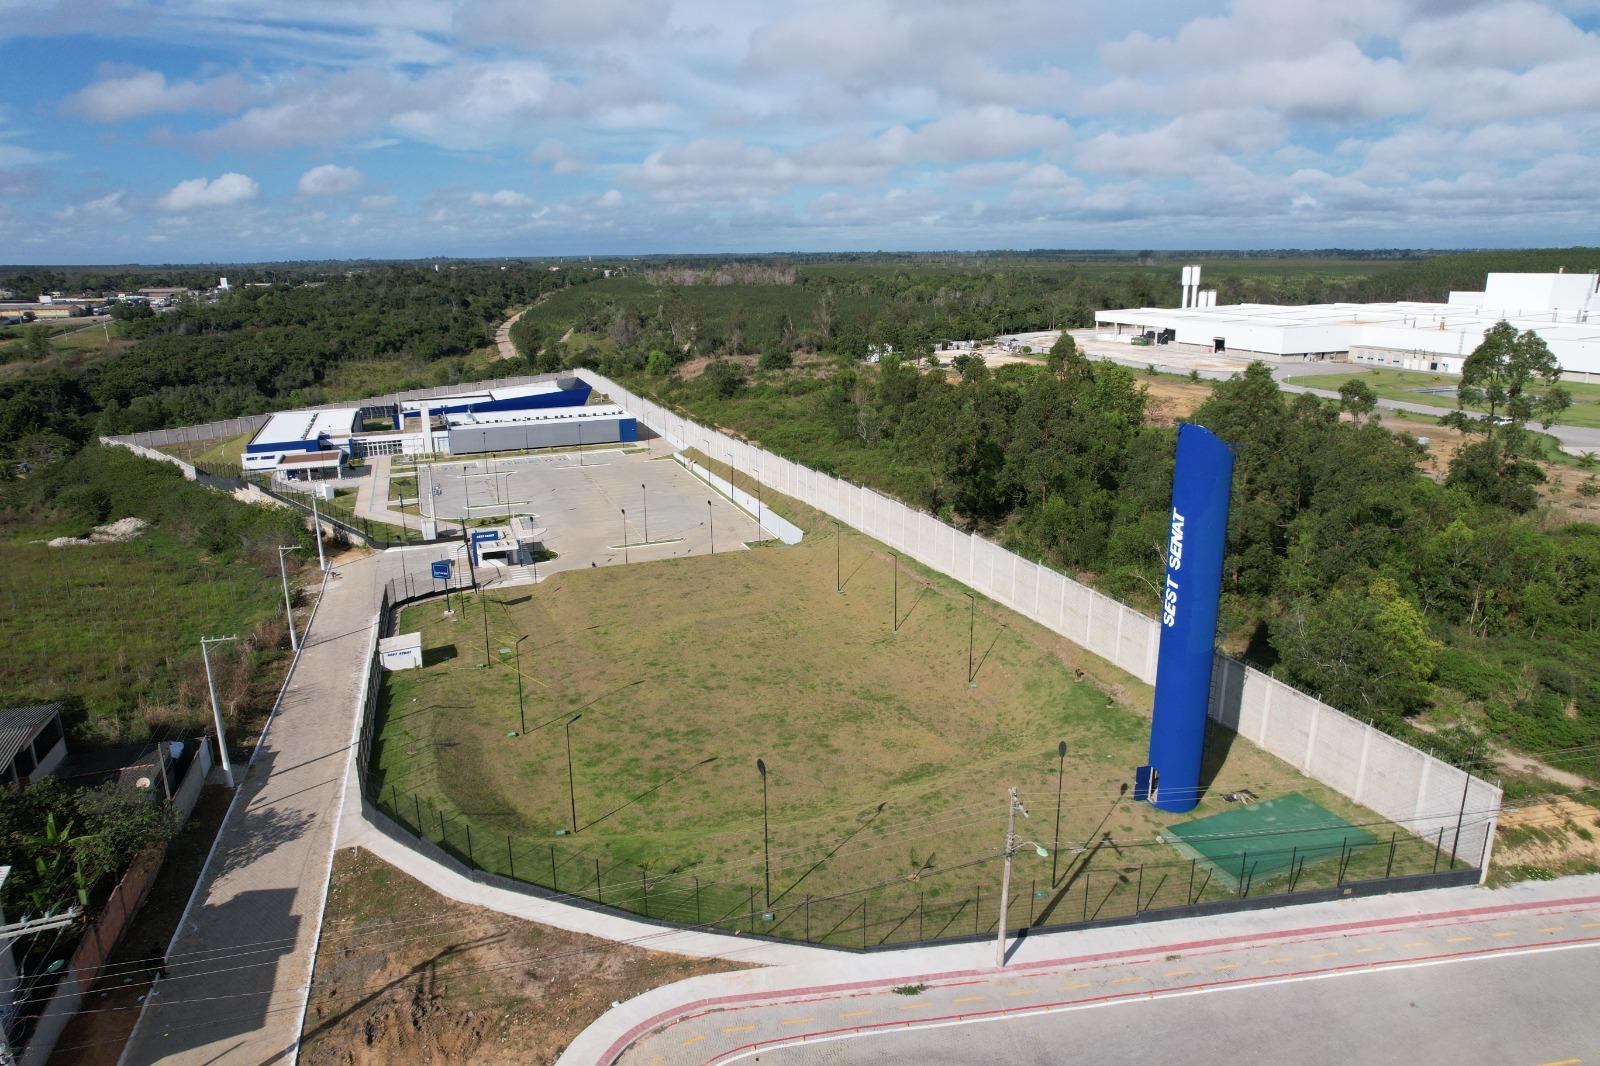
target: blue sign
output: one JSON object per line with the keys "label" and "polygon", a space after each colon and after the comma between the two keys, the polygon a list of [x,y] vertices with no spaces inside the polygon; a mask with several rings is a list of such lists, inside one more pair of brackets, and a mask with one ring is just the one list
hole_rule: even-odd
{"label": "blue sign", "polygon": [[473,543],[479,543],[495,541],[499,540],[499,532],[491,529],[489,530],[474,530],[471,534],[471,539]]}
{"label": "blue sign", "polygon": [[440,560],[431,562],[431,574],[434,579],[449,580],[451,576],[451,560]]}
{"label": "blue sign", "polygon": [[1192,810],[1198,802],[1233,465],[1233,454],[1225,443],[1200,425],[1182,424],[1178,436],[1164,586],[1162,591],[1160,640],[1149,753],[1148,799],[1159,809],[1179,813]]}

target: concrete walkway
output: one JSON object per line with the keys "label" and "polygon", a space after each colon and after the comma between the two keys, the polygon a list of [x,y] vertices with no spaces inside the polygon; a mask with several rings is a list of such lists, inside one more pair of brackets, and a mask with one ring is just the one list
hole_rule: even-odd
{"label": "concrete walkway", "polygon": [[420,528],[421,517],[394,511],[388,505],[390,489],[391,467],[391,456],[370,456],[366,461],[370,473],[359,481],[354,511],[356,515],[375,522],[381,522],[398,527],[416,529]]}
{"label": "concrete walkway", "polygon": [[331,576],[266,734],[249,764],[234,767],[239,789],[168,954],[167,973],[148,1000],[125,1049],[122,1063],[264,1063],[294,1060],[321,921],[363,677],[383,583],[402,574],[404,566],[425,571],[430,557],[443,557],[448,545],[387,552],[340,564]]}
{"label": "concrete walkway", "polygon": [[[656,989],[607,1012],[575,1039],[558,1060],[559,1066],[606,1066],[615,1061],[704,1063],[763,1040],[784,1041],[882,1026],[901,1030],[921,1019],[946,1026],[954,1017],[1060,1008],[1070,990],[1086,1001],[1196,993],[1204,985],[1281,978],[1285,966],[1303,975],[1311,969],[1378,965],[1389,954],[1515,948],[1559,939],[1553,922],[1537,916],[1562,910],[1588,918],[1567,921],[1566,936],[1592,938],[1600,908],[1600,875],[1500,889],[1457,888],[1078,932],[1038,935],[1010,942],[1006,968],[995,967],[995,941],[867,955],[838,955],[816,962],[700,976]],[[981,1028],[945,1033],[947,1061],[987,1061],[980,1042],[962,1056],[947,1043],[958,1038],[982,1042],[986,1035]],[[892,988],[916,984],[929,986],[918,996],[893,995]]]}

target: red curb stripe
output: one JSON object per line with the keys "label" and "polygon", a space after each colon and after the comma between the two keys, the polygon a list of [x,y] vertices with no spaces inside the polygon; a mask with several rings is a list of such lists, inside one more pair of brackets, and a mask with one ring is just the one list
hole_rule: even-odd
{"label": "red curb stripe", "polygon": [[703,1061],[703,1066],[709,1066],[743,1052],[781,1046],[793,1046],[844,1033],[905,1029],[961,1020],[1015,1016],[1020,1017],[1065,1007],[1143,999],[1154,1000],[1182,993],[1349,972],[1377,970],[1398,964],[1431,962],[1474,957],[1487,957],[1527,949],[1600,942],[1600,936],[1529,944],[1507,945],[1470,951],[1357,963],[1339,966],[1160,988],[1153,990],[1112,993],[1075,1000],[1064,1000],[1019,1007],[941,1015],[918,1019],[907,1019],[814,1031],[789,1037],[752,1042],[729,1049]]}
{"label": "red curb stripe", "polygon": [[[1585,896],[1399,916],[1184,942],[1168,945],[1129,949],[1022,964],[1013,967],[1009,972],[1024,972],[1048,967],[1194,950],[1228,944],[1266,942],[1325,933],[1422,924],[1441,919],[1510,913],[1600,903],[1600,896]],[[609,1066],[643,1033],[719,1006],[784,997],[815,995],[904,984],[987,976],[997,972],[993,967],[881,979],[707,998],[670,1008],[632,1026],[609,1047],[598,1063]]]}

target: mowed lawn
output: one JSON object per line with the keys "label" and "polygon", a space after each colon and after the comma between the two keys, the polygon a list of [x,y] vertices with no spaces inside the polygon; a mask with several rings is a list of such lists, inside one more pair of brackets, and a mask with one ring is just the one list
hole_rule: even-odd
{"label": "mowed lawn", "polygon": [[[1284,380],[1292,384],[1334,391],[1349,380],[1362,380],[1381,398],[1416,403],[1452,411],[1456,406],[1455,387],[1459,385],[1459,375],[1387,369],[1368,369],[1342,374],[1292,376]],[[1572,405],[1560,416],[1559,423],[1578,426],[1600,427],[1600,384],[1564,381],[1559,384],[1572,395]],[[1451,388],[1449,393],[1426,392],[1417,390]],[[1486,408],[1468,408],[1480,411]]]}
{"label": "mowed lawn", "polygon": [[[410,606],[399,630],[422,632],[426,667],[384,675],[372,782],[385,808],[489,870],[556,886],[593,897],[598,877],[606,900],[640,909],[647,882],[658,914],[713,920],[709,905],[688,911],[691,881],[724,912],[765,905],[760,757],[768,767],[772,909],[867,888],[933,905],[990,891],[1004,832],[1007,786],[1017,786],[1032,814],[1019,831],[1050,848],[1054,843],[1059,741],[1067,741],[1060,840],[1090,851],[1058,858],[1058,887],[1070,870],[1178,861],[1155,834],[1176,818],[1130,800],[1125,787],[1146,754],[1150,688],[1021,617],[903,561],[899,567],[899,631],[894,631],[893,560],[880,544],[816,523],[802,544],[558,574],[539,585],[489,593],[488,640],[478,597]],[[1264,799],[1299,790],[1354,823],[1377,820],[1244,741],[1217,731],[1215,786],[1196,814],[1231,809],[1219,793],[1248,787]],[[1052,863],[1028,849],[1017,864],[1018,889],[1049,888]],[[520,723],[514,647],[520,636],[526,731]],[[969,625],[977,676],[968,684]]]}

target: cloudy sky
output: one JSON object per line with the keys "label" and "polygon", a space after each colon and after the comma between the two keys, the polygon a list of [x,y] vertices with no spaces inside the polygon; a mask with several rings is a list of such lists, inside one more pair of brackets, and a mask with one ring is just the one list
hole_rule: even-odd
{"label": "cloudy sky", "polygon": [[1274,0],[1187,2],[857,0],[769,4],[723,0],[278,0],[271,4],[231,0],[0,0],[0,262],[117,262],[319,257],[860,249],[1111,247],[1465,246],[1598,243],[1595,165],[1600,141],[1600,3]]}

